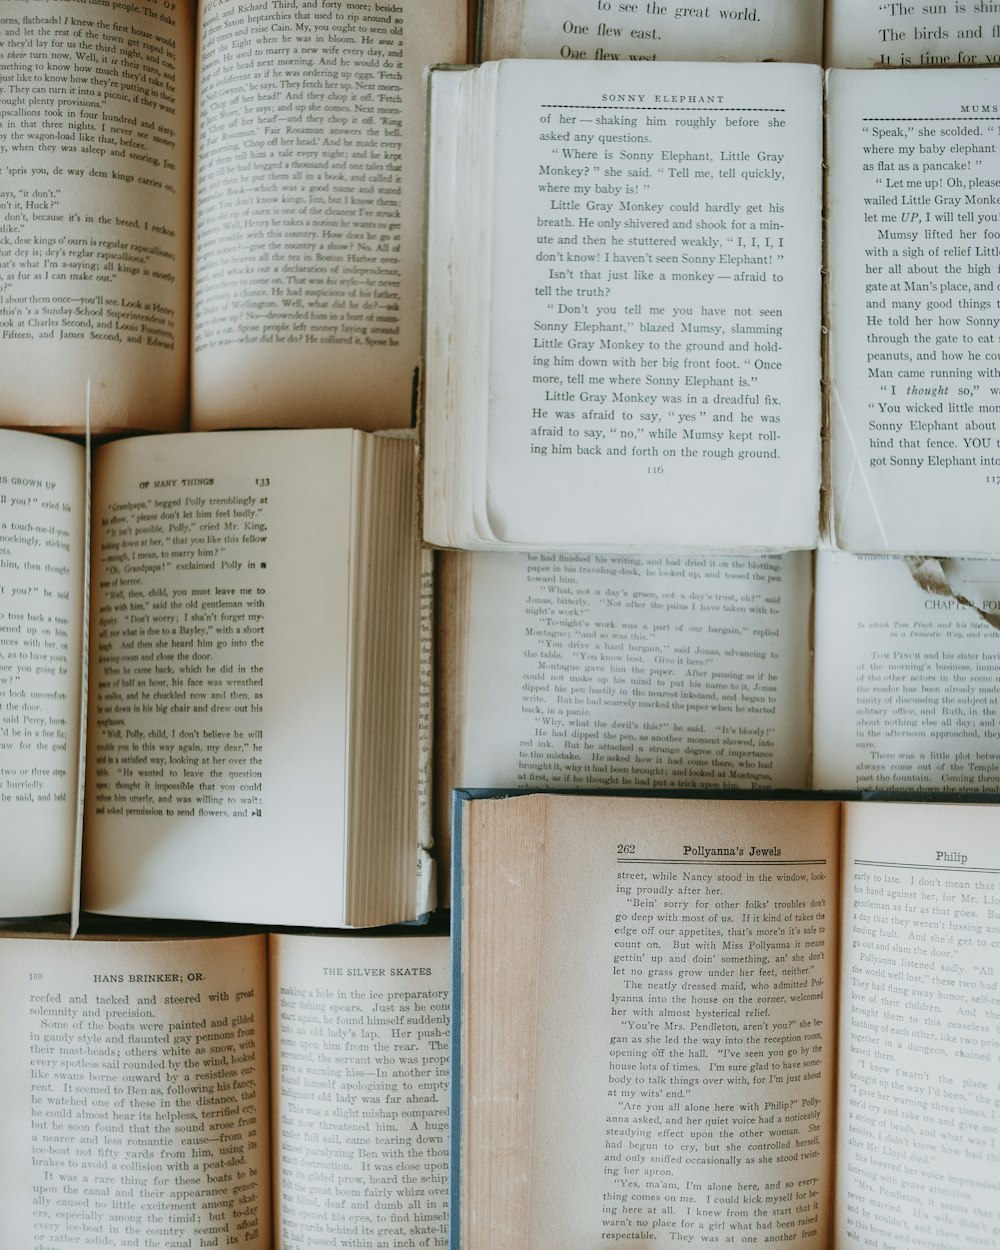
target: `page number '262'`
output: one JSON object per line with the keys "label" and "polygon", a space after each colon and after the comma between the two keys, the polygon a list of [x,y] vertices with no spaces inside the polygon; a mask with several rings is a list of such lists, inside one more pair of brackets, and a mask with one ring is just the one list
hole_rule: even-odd
{"label": "page number '262'", "polygon": [[617,855],[634,855],[636,850],[635,844],[621,844],[617,844]]}

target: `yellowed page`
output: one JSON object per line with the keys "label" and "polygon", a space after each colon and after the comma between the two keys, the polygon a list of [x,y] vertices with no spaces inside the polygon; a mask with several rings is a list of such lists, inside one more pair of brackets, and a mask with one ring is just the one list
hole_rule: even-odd
{"label": "yellowed page", "polygon": [[8,938],[0,941],[0,1046],[5,1057],[0,1079],[4,1124],[0,1140],[0,1240],[5,1245],[51,1250],[64,1245],[166,1250],[179,1244],[270,1246],[265,948],[262,936],[231,939],[159,941],[78,941]]}
{"label": "yellowed page", "polygon": [[541,0],[486,0],[483,60],[517,57],[557,58],[563,60],[776,60],[821,62],[824,6],[814,0],[761,0],[724,9],[716,5],[679,5],[658,1],[605,3],[601,0],[561,0],[556,4]]}
{"label": "yellowed page", "polygon": [[930,68],[981,66],[996,62],[1000,53],[1000,27],[988,2],[967,4],[960,0],[947,4],[926,5],[892,4],[885,7],[869,4],[862,0],[832,0],[827,9],[826,64],[843,68],[925,67]]}
{"label": "yellowed page", "polygon": [[830,324],[831,365],[830,424],[835,546],[872,553],[990,554],[996,551],[995,500],[1000,478],[1000,457],[997,453],[998,307],[994,275],[1000,230],[995,106],[1000,70],[974,69],[960,73],[916,70],[898,73],[831,70],[828,97]]}
{"label": "yellowed page", "polygon": [[180,429],[186,419],[189,305],[189,239],[194,0],[150,0],[145,5],[103,0],[0,0],[0,110],[9,121],[0,148],[0,319],[0,424],[82,430],[88,415],[94,431]]}
{"label": "yellowed page", "polygon": [[817,558],[813,785],[817,788],[994,792],[1000,789],[1000,711],[996,698],[1000,563],[990,560],[946,560],[933,563],[943,576],[940,584],[930,583],[925,567],[899,558],[858,556],[822,551]]}
{"label": "yellowed page", "polygon": [[382,1244],[444,1245],[447,1229],[449,1086],[449,942],[447,936],[271,936],[274,1169],[276,1250],[303,1250],[311,1246],[338,1246],[354,1240]]}
{"label": "yellowed page", "polygon": [[270,923],[331,924],[342,923],[350,574],[348,569],[355,434],[348,431],[189,434],[117,443],[101,450],[95,486],[95,584],[91,625],[92,678],[86,845],[86,907],[123,914]]}
{"label": "yellowed page", "polygon": [[201,12],[192,406],[195,427],[339,425],[375,429],[410,425],[414,378],[420,352],[424,180],[423,71],[430,62],[464,60],[465,8],[454,0],[428,2],[253,6],[234,0],[207,0]]}
{"label": "yellowed page", "polygon": [[13,431],[0,431],[0,916],[14,917],[69,912],[71,905],[76,823],[81,684],[85,458],[82,448],[64,440]]}
{"label": "yellowed page", "polygon": [[1000,1231],[1000,1088],[997,1081],[998,955],[1000,948],[1000,812],[993,806],[850,804],[847,816],[844,865],[836,1250],[856,1250],[876,1244],[887,1250],[907,1250],[923,1243],[964,1250],[996,1244]]}
{"label": "yellowed page", "polygon": [[743,1245],[817,1247],[827,1242],[833,1120],[838,812],[836,804],[543,796],[465,803],[463,816],[461,1207],[462,1246],[470,1250],[573,1250],[611,1240],[654,1247],[723,1246],[739,1221]]}

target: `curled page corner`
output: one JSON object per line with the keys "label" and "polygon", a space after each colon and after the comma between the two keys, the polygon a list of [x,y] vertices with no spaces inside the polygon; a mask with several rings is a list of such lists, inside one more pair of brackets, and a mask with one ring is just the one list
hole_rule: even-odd
{"label": "curled page corner", "polygon": [[1000,630],[1000,612],[987,610],[979,607],[966,596],[953,588],[945,567],[947,561],[939,557],[914,555],[905,557],[911,575],[922,590],[935,595],[950,597],[963,606],[968,607],[993,628]]}

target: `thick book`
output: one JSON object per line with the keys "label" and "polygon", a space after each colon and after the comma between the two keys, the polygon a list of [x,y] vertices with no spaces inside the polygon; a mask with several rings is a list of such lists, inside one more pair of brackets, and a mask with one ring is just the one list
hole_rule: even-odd
{"label": "thick book", "polygon": [[464,60],[466,15],[459,0],[427,0],[419,6],[377,2],[245,3],[240,0],[158,0],[146,5],[104,0],[1,0],[0,107],[9,120],[3,153],[4,195],[0,205],[0,425],[105,430],[182,430],[190,417],[193,427],[340,425],[372,429],[409,426],[419,357],[424,186],[423,75],[428,62]]}
{"label": "thick book", "polygon": [[5,1246],[64,1247],[243,1247],[272,1250],[358,1245],[444,1245],[446,1230],[448,1171],[448,938],[442,937],[274,935],[163,940],[58,940],[0,937],[0,1024],[4,1121],[0,1133],[0,1240]]}
{"label": "thick book", "polygon": [[[826,88],[819,67],[793,64],[572,64],[521,60],[432,75],[424,533],[437,546],[535,549],[782,549],[815,547],[822,533],[838,548],[877,553],[989,554],[1000,547],[993,506],[996,473],[993,255],[1000,167],[992,137],[996,71],[830,71]],[[824,428],[829,436],[829,475],[822,474]],[[823,263],[829,268],[824,339]]]}
{"label": "thick book", "polygon": [[434,905],[419,802],[425,735],[420,716],[421,557],[413,512],[415,446],[412,438],[340,430],[191,433],[112,441],[96,450],[91,475],[83,447],[49,435],[0,431],[0,707],[0,915],[14,917],[70,912],[77,900],[80,810],[86,780],[82,866],[84,908],[113,915],[315,926],[385,924],[414,919]]}
{"label": "thick book", "polygon": [[904,1250],[927,1241],[969,1250],[994,1242],[1000,1216],[996,1023],[1000,1009],[996,958],[1000,812],[993,806],[535,795],[517,798],[467,798],[461,805],[460,935],[456,942],[454,1131],[456,1168],[452,1246],[467,1250],[574,1250],[583,1245],[832,1247]]}

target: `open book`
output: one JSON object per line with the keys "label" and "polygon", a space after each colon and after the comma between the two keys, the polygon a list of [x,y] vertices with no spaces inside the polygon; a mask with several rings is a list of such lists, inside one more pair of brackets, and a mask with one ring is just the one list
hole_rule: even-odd
{"label": "open book", "polygon": [[437,582],[439,640],[435,764],[438,833],[443,847],[450,821],[450,791],[461,786],[593,789],[674,787],[988,792],[1000,790],[1000,705],[996,692],[1000,563],[983,560],[920,561],[820,552],[751,557],[702,554],[502,553],[441,553]]}
{"label": "open book", "polygon": [[0,1135],[0,1239],[5,1246],[146,1248],[247,1246],[265,1250],[296,1250],[368,1240],[370,1245],[444,1245],[448,1170],[448,940],[444,937],[253,936],[228,938],[91,941],[0,938],[0,1089],[5,1113]]}
{"label": "open book", "polygon": [[997,1055],[1000,846],[996,807],[536,796],[462,804],[460,945],[457,954],[455,1103],[459,1202],[452,1244],[466,1250],[569,1250],[599,1244],[705,1248],[725,1245],[905,1249],[932,1242],[963,1250],[995,1244],[1000,1230]]}
{"label": "open book", "polygon": [[816,546],[821,505],[821,220],[828,214],[831,480],[827,529],[838,547],[877,552],[989,553],[1000,545],[993,517],[997,298],[991,273],[1000,173],[989,103],[998,80],[992,69],[964,73],[832,71],[825,99],[829,173],[824,210],[821,185],[824,91],[819,68],[803,65],[637,64],[511,61],[432,76],[431,217],[428,286],[425,536],[434,544],[459,547],[780,549]]}
{"label": "open book", "polygon": [[[0,916],[66,913],[75,904],[80,793],[86,775],[84,907],[116,915],[322,926],[384,924],[413,919],[433,905],[417,809],[423,748],[419,720],[420,555],[413,518],[414,442],[409,438],[322,429],[162,435],[111,442],[94,452],[90,583],[85,582],[87,465],[83,448],[48,435],[0,431],[0,813]],[[89,628],[89,670],[82,660]]]}
{"label": "open book", "polygon": [[1000,25],[984,16],[993,12],[984,5],[968,7],[959,0],[953,5],[885,9],[855,0],[758,0],[725,8],[714,4],[672,5],[655,1],[616,0],[596,5],[587,0],[482,0],[480,42],[483,61],[512,57],[557,58],[563,60],[649,60],[806,61],[850,68],[981,66],[1000,62]]}
{"label": "open book", "polygon": [[377,0],[249,3],[238,0],[153,0],[0,0],[0,105],[10,125],[0,150],[0,372],[0,424],[80,429],[88,412],[94,429],[181,429],[186,421],[191,373],[191,420],[196,429],[240,425],[353,425],[371,429],[409,425],[420,342],[422,207],[424,202],[423,71],[434,60],[463,60],[465,12],[458,0],[425,0],[418,7]]}

